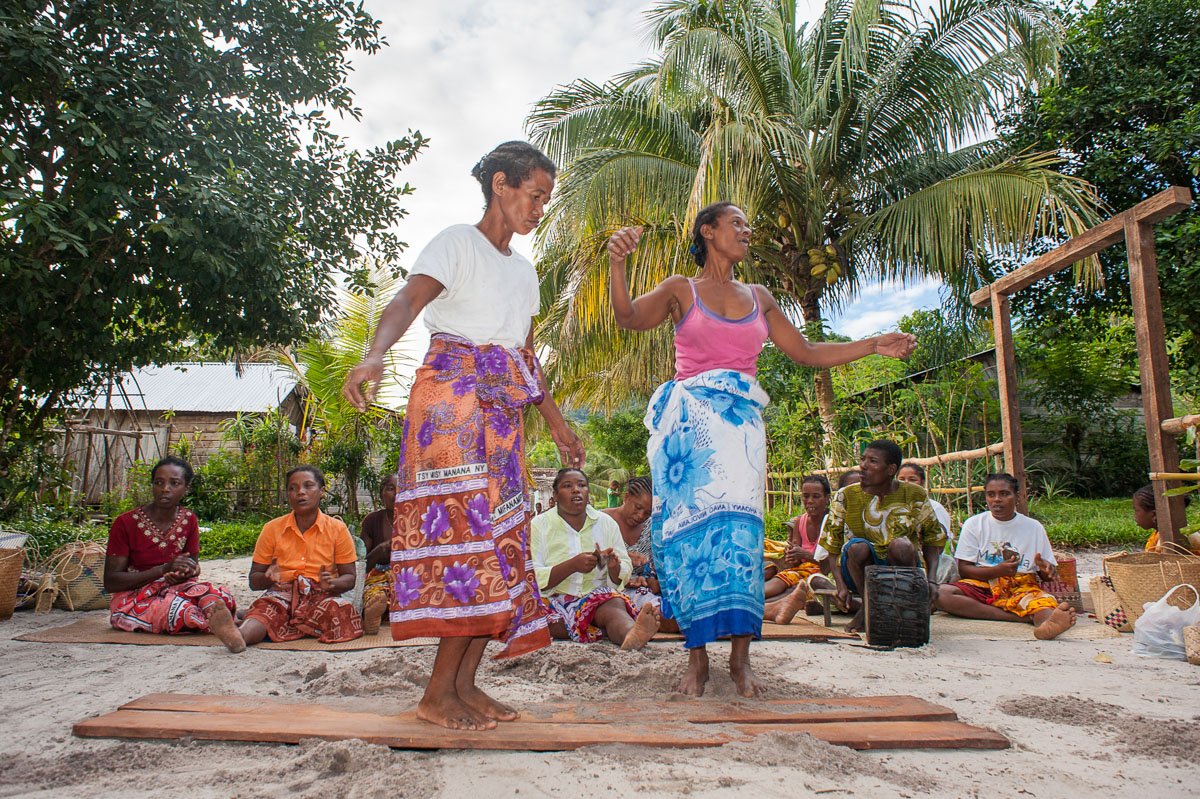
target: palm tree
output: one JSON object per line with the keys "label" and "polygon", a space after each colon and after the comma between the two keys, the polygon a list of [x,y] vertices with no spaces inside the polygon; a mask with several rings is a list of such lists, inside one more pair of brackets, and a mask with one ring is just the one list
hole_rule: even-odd
{"label": "palm tree", "polygon": [[[309,457],[319,458],[341,477],[344,494],[343,509],[352,517],[358,517],[357,491],[382,439],[382,432],[396,421],[396,414],[376,403],[362,413],[345,401],[341,391],[346,375],[362,358],[369,348],[383,310],[399,288],[400,281],[391,270],[376,264],[363,269],[357,281],[341,293],[341,314],[327,326],[322,334],[296,347],[275,350],[274,359],[295,376],[304,390],[304,420],[301,430],[313,433],[302,441]],[[386,356],[383,389],[398,382],[397,370],[403,358],[394,347]]]}
{"label": "palm tree", "polygon": [[[608,308],[606,239],[619,226],[644,225],[643,242],[628,268],[631,290],[643,293],[669,274],[695,271],[686,250],[689,226],[699,208],[720,198],[744,207],[755,228],[751,256],[742,267],[743,278],[770,286],[790,314],[799,311],[810,335],[820,336],[825,309],[847,303],[867,281],[939,276],[962,297],[980,283],[987,254],[1021,255],[1037,240],[1059,232],[1078,233],[1092,221],[1095,202],[1089,185],[1056,173],[1051,155],[1008,152],[986,136],[1007,92],[1048,77],[1060,42],[1057,16],[1039,0],[944,0],[930,13],[898,0],[831,0],[812,29],[797,24],[795,0],[666,0],[647,14],[658,55],[602,86],[582,79],[558,89],[537,104],[528,122],[531,138],[562,166],[556,199],[540,232],[544,316],[538,337],[551,352],[546,366],[569,400],[608,410],[649,391],[666,377],[671,360],[670,330],[632,336],[618,330]],[[816,374],[821,415],[828,431],[834,415],[830,373]]]}

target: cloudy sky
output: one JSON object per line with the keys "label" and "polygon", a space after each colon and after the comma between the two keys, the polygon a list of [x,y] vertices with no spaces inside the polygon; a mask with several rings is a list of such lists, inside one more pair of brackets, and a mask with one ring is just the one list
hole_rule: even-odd
{"label": "cloudy sky", "polygon": [[[420,130],[432,142],[403,176],[417,191],[405,202],[409,214],[399,229],[410,247],[405,260],[407,266],[432,236],[450,224],[478,220],[482,197],[469,171],[478,158],[502,141],[525,138],[524,121],[534,103],[555,87],[583,77],[600,82],[651,56],[642,16],[653,0],[440,0],[431,4],[409,0],[367,0],[366,6],[382,23],[390,45],[376,55],[357,58],[351,84],[363,113],[362,122],[342,126],[356,146],[372,146],[404,135],[410,129]],[[856,338],[890,328],[897,318],[917,308],[937,305],[937,284],[925,283],[903,289],[867,290],[832,323],[836,331]],[[815,0],[801,0],[809,18],[815,18],[823,4]],[[532,240],[517,238],[515,248],[531,256]],[[418,335],[408,348],[424,351],[424,340]]]}

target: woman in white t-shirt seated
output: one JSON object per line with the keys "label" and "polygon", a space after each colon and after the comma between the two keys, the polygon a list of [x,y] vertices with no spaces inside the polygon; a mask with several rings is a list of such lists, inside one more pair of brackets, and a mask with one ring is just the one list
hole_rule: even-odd
{"label": "woman in white t-shirt seated", "polygon": [[1038,580],[1056,580],[1056,563],[1047,534],[1039,522],[1016,511],[1016,502],[1020,486],[1015,477],[1004,472],[986,477],[984,492],[989,511],[971,517],[963,524],[955,554],[960,575],[959,581],[940,585],[935,606],[949,614],[976,619],[1033,623],[1035,637],[1045,640],[1056,637],[1075,624],[1075,609],[1041,589]]}

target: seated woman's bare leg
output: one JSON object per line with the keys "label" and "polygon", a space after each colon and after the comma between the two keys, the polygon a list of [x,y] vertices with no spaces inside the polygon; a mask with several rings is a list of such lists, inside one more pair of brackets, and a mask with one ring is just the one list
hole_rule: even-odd
{"label": "seated woman's bare leg", "polygon": [[956,586],[949,584],[943,584],[938,587],[935,603],[935,608],[959,617],[975,619],[1014,622],[1025,621],[1020,616],[981,602],[967,595]]}
{"label": "seated woman's bare leg", "polygon": [[707,651],[704,646],[689,649],[689,660],[688,667],[676,690],[681,693],[698,697],[703,695],[709,675],[709,665]]}
{"label": "seated woman's bare leg", "polygon": [[789,624],[799,612],[805,608],[810,595],[807,585],[802,582],[796,586],[794,590],[784,598],[781,602],[777,603],[776,612],[771,620],[778,624]]}
{"label": "seated woman's bare leg", "polygon": [[459,671],[468,649],[476,639],[469,637],[445,637],[440,639],[432,672],[424,694],[418,704],[415,714],[420,718],[431,723],[452,729],[483,730],[496,728],[496,721],[485,717],[465,703],[458,695],[456,685]]}
{"label": "seated woman's bare leg", "polygon": [[455,684],[456,692],[463,703],[486,718],[498,721],[512,721],[519,717],[519,712],[514,708],[493,698],[481,690],[476,684],[476,674],[488,641],[486,637],[474,638],[467,649],[459,668]]}
{"label": "seated woman's bare leg", "polygon": [[247,645],[242,634],[225,604],[221,602],[212,602],[204,611],[209,626],[209,630],[218,637],[230,652],[239,653],[245,650]]}
{"label": "seated woman's bare leg", "polygon": [[788,583],[775,576],[765,581],[764,588],[764,596],[769,599],[784,593],[789,587]]}
{"label": "seated woman's bare leg", "polygon": [[267,634],[267,627],[260,621],[254,618],[244,619],[239,627],[239,631],[245,644],[249,646],[259,643],[265,639]]}
{"label": "seated woman's bare leg", "polygon": [[635,618],[630,615],[628,608],[624,599],[618,596],[607,600],[598,607],[593,617],[592,623],[603,631],[612,642],[620,646],[634,626]]}
{"label": "seated woman's bare leg", "polygon": [[1041,640],[1050,640],[1064,632],[1076,623],[1076,612],[1073,606],[1066,603],[1060,603],[1057,608],[1041,610],[1033,614],[1029,619],[1034,625],[1034,636]]}
{"label": "seated woman's bare leg", "polygon": [[633,626],[626,635],[620,646],[622,650],[638,650],[645,646],[659,629],[660,623],[658,611],[651,603],[643,606]]}

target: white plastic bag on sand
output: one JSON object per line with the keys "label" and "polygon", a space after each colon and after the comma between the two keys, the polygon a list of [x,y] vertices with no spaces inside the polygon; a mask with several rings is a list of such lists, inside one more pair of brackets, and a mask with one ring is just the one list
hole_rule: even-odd
{"label": "white plastic bag on sand", "polygon": [[[1183,637],[1184,628],[1200,623],[1200,596],[1195,587],[1188,584],[1180,584],[1171,589],[1158,601],[1144,604],[1145,612],[1134,624],[1134,641],[1132,652],[1139,655],[1186,660],[1186,649]],[[1171,594],[1182,588],[1190,590],[1197,599],[1190,607],[1182,610],[1168,603]]]}

